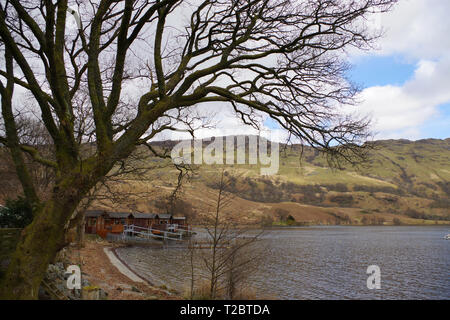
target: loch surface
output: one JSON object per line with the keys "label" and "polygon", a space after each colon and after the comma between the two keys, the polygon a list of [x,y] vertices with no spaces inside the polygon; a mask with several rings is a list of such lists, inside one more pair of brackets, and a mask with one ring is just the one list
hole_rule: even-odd
{"label": "loch surface", "polygon": [[[262,243],[266,246],[264,261],[250,279],[252,286],[265,296],[280,299],[450,299],[450,241],[443,238],[450,232],[449,227],[433,226],[365,227],[328,226],[322,227],[274,229],[265,232]],[[190,275],[187,250],[168,245],[163,249],[140,247],[130,247],[118,248],[116,252],[134,271],[156,285],[166,285],[182,293],[188,287]],[[378,265],[381,271],[381,290],[371,290],[367,289],[367,268],[371,265]]]}

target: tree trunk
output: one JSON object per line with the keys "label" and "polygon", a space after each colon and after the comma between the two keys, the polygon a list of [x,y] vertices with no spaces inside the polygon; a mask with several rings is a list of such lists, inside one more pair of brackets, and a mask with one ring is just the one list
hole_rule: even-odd
{"label": "tree trunk", "polygon": [[85,212],[81,212],[82,216],[76,228],[77,230],[77,240],[78,248],[80,249],[84,247],[85,245]]}
{"label": "tree trunk", "polygon": [[37,299],[39,287],[46,272],[48,265],[55,257],[58,251],[64,247],[64,227],[70,218],[78,203],[78,195],[74,197],[62,197],[55,193],[52,199],[46,202],[43,207],[36,209],[35,218],[32,223],[23,230],[21,237],[14,254],[12,255],[10,264],[0,287],[0,299]]}

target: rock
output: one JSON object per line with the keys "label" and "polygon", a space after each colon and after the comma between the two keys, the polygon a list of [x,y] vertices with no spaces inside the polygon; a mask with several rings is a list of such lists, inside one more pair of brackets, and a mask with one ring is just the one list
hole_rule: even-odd
{"label": "rock", "polygon": [[38,298],[40,300],[51,300],[51,296],[48,294],[46,290],[42,288],[42,286],[39,287]]}
{"label": "rock", "polygon": [[55,281],[58,277],[56,273],[52,272],[47,272],[46,276],[44,277],[50,281]]}
{"label": "rock", "polygon": [[101,289],[95,286],[90,286],[88,287],[83,287],[82,290],[82,299],[85,300],[100,300],[100,291]]}
{"label": "rock", "polygon": [[133,286],[131,287],[131,291],[138,292],[136,293],[141,293],[141,291],[137,288]]}
{"label": "rock", "polygon": [[65,279],[65,270],[62,263],[60,262],[59,262],[55,264],[50,264],[47,269],[46,277],[50,280],[52,281],[58,279],[64,280]]}
{"label": "rock", "polygon": [[57,274],[59,271],[58,267],[52,264],[49,264],[47,269],[47,273],[50,273]]}
{"label": "rock", "polygon": [[[91,285],[89,281],[82,276],[81,281],[81,285],[82,289],[73,289],[71,290],[67,288],[67,280],[71,273],[66,273],[63,262],[57,262],[49,265],[45,276],[45,280],[50,284],[51,284],[62,294],[72,300],[78,300],[82,299],[87,300],[103,300],[107,299],[108,294],[102,289]],[[39,299],[52,299],[52,297],[45,288],[40,288]]]}
{"label": "rock", "polygon": [[86,279],[82,278],[81,285],[82,287],[86,287],[90,286],[90,282]]}
{"label": "rock", "polygon": [[56,262],[55,265],[59,270],[65,272],[65,270],[64,266],[62,262]]}
{"label": "rock", "polygon": [[99,299],[102,300],[107,300],[108,294],[107,292],[100,288],[99,291]]}
{"label": "rock", "polygon": [[67,288],[66,284],[59,283],[55,283],[55,285],[58,290],[66,295],[68,295],[70,293],[68,289]]}
{"label": "rock", "polygon": [[77,300],[81,299],[82,295],[82,291],[78,289],[74,289],[72,293],[71,297],[73,300]]}

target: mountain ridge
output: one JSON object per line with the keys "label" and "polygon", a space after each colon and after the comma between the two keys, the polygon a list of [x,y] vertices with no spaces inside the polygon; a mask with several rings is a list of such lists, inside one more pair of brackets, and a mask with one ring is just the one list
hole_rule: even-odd
{"label": "mountain ridge", "polygon": [[[227,190],[235,196],[235,204],[230,207],[236,214],[237,218],[245,222],[268,221],[272,219],[274,224],[283,224],[281,216],[289,215],[300,225],[316,224],[450,224],[450,139],[425,139],[414,141],[393,139],[376,141],[377,148],[370,151],[368,161],[363,167],[355,168],[348,164],[339,169],[328,169],[326,160],[318,151],[305,146],[301,160],[298,145],[280,153],[280,169],[274,176],[260,176],[259,171],[261,165],[199,165],[189,182],[185,182],[180,198],[199,213],[204,212],[210,205],[215,191],[211,184],[223,167],[234,180],[233,187]],[[154,192],[145,202],[137,200],[131,205],[132,210],[155,211],[162,210],[154,204],[174,189],[178,171],[167,167],[151,172],[148,178],[153,182],[143,184]],[[154,147],[162,147],[163,143],[155,142]],[[166,146],[174,143],[165,141]]]}

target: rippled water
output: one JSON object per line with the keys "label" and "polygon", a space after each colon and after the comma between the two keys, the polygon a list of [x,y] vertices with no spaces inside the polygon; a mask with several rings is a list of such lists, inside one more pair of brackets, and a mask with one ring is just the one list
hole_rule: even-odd
{"label": "rippled water", "polygon": [[[251,279],[252,286],[268,295],[282,299],[450,299],[450,242],[443,237],[449,233],[449,227],[336,227],[320,227],[271,230],[264,235],[264,241],[268,246],[267,255],[259,270]],[[139,247],[118,248],[117,253],[136,272],[157,285],[165,284],[182,292],[189,280],[189,267],[185,250],[177,248],[155,249]],[[381,290],[369,290],[366,285],[367,277],[366,270],[369,265],[378,265],[381,270]]]}

